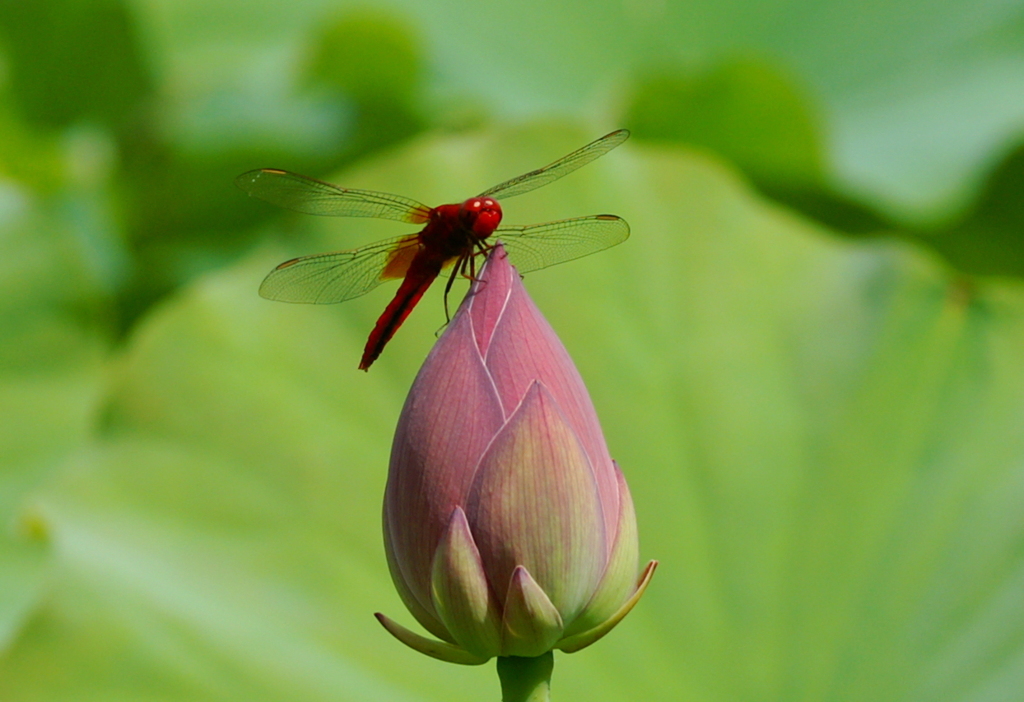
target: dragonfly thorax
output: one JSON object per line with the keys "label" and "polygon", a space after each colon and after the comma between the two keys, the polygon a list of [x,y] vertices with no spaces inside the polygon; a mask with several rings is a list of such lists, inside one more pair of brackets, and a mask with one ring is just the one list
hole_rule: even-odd
{"label": "dragonfly thorax", "polygon": [[500,224],[502,217],[502,210],[497,201],[489,197],[475,197],[467,200],[460,205],[458,214],[460,225],[471,231],[480,239],[484,239],[490,236]]}

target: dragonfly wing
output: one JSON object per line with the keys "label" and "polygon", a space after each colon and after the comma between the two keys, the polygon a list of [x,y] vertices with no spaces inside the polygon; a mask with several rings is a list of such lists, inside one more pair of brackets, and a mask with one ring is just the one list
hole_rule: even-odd
{"label": "dragonfly wing", "polygon": [[615,246],[628,238],[630,231],[627,222],[616,215],[595,215],[526,226],[503,226],[498,228],[491,237],[501,241],[518,271],[523,274],[572,260]]}
{"label": "dragonfly wing", "polygon": [[546,185],[569,174],[612,150],[623,143],[631,135],[627,129],[621,129],[610,133],[546,166],[511,179],[493,187],[482,193],[477,197],[489,197],[501,199],[523,194]]}
{"label": "dragonfly wing", "polygon": [[396,220],[408,223],[423,223],[429,220],[430,208],[412,199],[380,192],[342,188],[316,179],[277,169],[258,169],[241,174],[236,179],[236,184],[248,194],[276,205],[306,214],[336,216],[370,217]]}
{"label": "dragonfly wing", "polygon": [[388,265],[398,261],[410,261],[418,245],[418,236],[414,234],[379,242],[353,250],[305,256],[287,261],[276,267],[264,280],[259,289],[260,296],[268,299],[285,302],[323,304],[342,302],[365,294],[387,279],[401,276],[408,265],[402,266]]}

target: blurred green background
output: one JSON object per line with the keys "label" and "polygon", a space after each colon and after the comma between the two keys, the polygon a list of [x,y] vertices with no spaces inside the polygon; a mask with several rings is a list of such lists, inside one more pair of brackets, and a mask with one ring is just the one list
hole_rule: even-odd
{"label": "blurred green background", "polygon": [[506,223],[527,223],[611,211],[628,219],[634,235],[620,248],[526,277],[526,285],[577,361],[637,501],[643,556],[663,562],[646,596],[622,625],[596,646],[556,660],[554,699],[740,701],[1020,701],[1024,687],[1024,173],[1024,1],[633,0],[351,3],[322,0],[2,0],[0,17],[0,701],[76,700],[497,700],[494,667],[450,667],[407,651],[375,623],[374,610],[411,624],[389,582],[378,524],[390,442],[404,395],[444,319],[440,293],[432,290],[368,375],[355,371],[363,341],[394,288],[334,307],[291,306],[259,299],[258,282],[276,263],[298,255],[358,245],[409,231],[392,222],[306,218],[249,199],[232,185],[238,172],[268,165],[437,204],[459,200],[550,161],[618,126],[634,130],[627,145],[567,179],[505,204]]}

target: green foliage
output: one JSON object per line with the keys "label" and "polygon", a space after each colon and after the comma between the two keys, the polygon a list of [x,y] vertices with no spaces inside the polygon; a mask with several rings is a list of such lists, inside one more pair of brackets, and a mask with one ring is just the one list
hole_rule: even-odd
{"label": "green foliage", "polygon": [[838,193],[830,182],[826,166],[824,124],[813,103],[796,82],[768,62],[749,58],[722,62],[699,74],[663,69],[639,76],[634,85],[623,120],[637,138],[662,144],[675,143],[704,148],[730,161],[749,177],[763,193],[841,231],[859,234],[873,233],[889,226],[876,212]]}
{"label": "green foliage", "polygon": [[820,184],[823,177],[821,125],[809,101],[794,83],[764,63],[748,60],[720,64],[703,75],[693,77],[657,71],[636,83],[625,121],[637,138],[661,142],[675,141],[706,148],[727,158],[756,180],[791,187],[807,187]]}
{"label": "green foliage", "polygon": [[312,52],[304,68],[305,81],[352,105],[352,131],[349,137],[348,157],[353,158],[406,139],[424,128],[423,110],[418,104],[423,98],[424,61],[417,37],[411,29],[391,15],[378,12],[358,11],[344,14],[326,24],[314,41]]}
{"label": "green foliage", "polygon": [[963,270],[976,274],[1021,276],[1024,272],[1024,200],[1021,196],[1024,191],[1024,147],[1017,147],[997,166],[989,177],[982,195],[969,214],[953,224],[922,233],[922,239],[936,249]]}
{"label": "green foliage", "polygon": [[324,83],[360,102],[384,101],[410,103],[416,95],[422,70],[422,59],[417,37],[411,29],[396,21],[390,14],[363,12],[342,14],[336,21],[327,23],[315,40],[313,51],[306,70],[310,78]]}
{"label": "green foliage", "polygon": [[66,126],[82,119],[97,120],[114,127],[123,127],[132,121],[153,85],[143,65],[137,34],[124,3],[119,0],[40,0],[31,2],[7,2],[0,4],[0,38],[6,50],[12,91],[25,117],[30,121],[50,127]]}
{"label": "green foliage", "polygon": [[968,273],[1024,275],[1024,221],[1018,211],[1024,186],[1020,173],[1020,148],[1009,155],[990,177],[977,202],[953,221],[901,227],[898,221],[884,215],[881,201],[870,205],[840,193],[825,166],[824,125],[808,98],[790,81],[764,61],[726,61],[699,75],[663,70],[650,73],[635,84],[624,119],[638,138],[660,143],[672,142],[705,148],[728,159],[750,177],[762,192],[777,200],[843,232],[860,235],[893,234],[934,247],[952,264]]}
{"label": "green foliage", "polygon": [[0,575],[0,653],[10,645],[44,593],[46,583],[45,528],[32,517],[31,494],[52,479],[62,461],[88,440],[102,392],[104,361],[107,345],[100,321],[105,299],[102,282],[89,266],[81,245],[88,235],[81,222],[43,210],[22,191],[9,187],[0,188],[0,385]]}

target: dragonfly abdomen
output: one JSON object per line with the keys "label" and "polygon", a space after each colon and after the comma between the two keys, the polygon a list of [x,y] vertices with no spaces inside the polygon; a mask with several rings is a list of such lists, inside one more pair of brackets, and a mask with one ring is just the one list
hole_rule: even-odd
{"label": "dragonfly abdomen", "polygon": [[441,264],[431,260],[426,260],[422,253],[413,261],[395,296],[378,319],[368,339],[358,369],[367,370],[378,357],[384,348],[411,312],[440,272]]}

